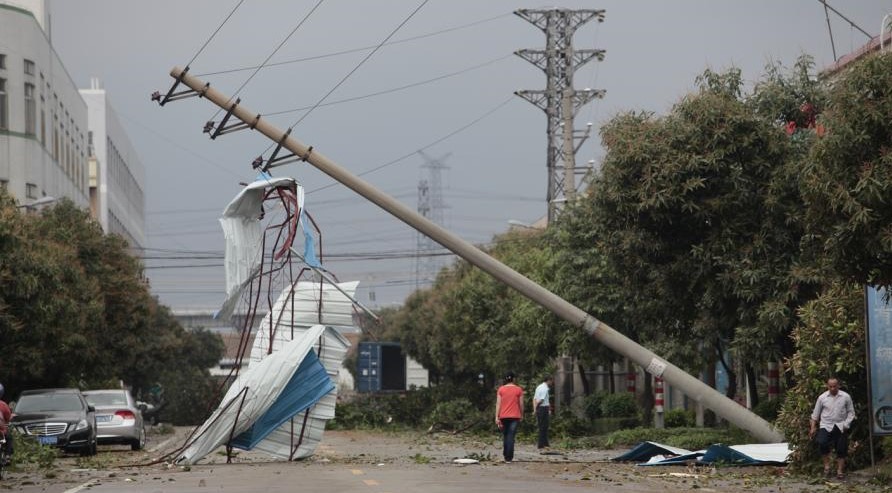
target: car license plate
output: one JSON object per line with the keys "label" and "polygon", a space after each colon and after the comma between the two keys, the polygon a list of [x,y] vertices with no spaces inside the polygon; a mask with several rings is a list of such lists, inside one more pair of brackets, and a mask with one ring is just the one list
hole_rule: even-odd
{"label": "car license plate", "polygon": [[96,418],[96,422],[99,423],[103,423],[108,422],[112,420],[112,416],[110,415],[97,415]]}
{"label": "car license plate", "polygon": [[54,436],[40,436],[39,435],[38,440],[41,445],[56,445],[58,441],[58,437]]}

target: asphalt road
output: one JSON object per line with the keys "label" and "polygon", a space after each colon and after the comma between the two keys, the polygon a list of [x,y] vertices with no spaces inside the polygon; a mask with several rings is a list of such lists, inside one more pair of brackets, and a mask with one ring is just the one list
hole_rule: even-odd
{"label": "asphalt road", "polygon": [[[267,492],[362,492],[366,493],[441,492],[510,492],[514,493],[575,492],[589,490],[605,492],[658,493],[689,491],[724,492],[797,493],[831,491],[883,492],[865,484],[865,478],[853,475],[843,484],[790,476],[784,468],[770,467],[746,468],[648,467],[611,463],[608,459],[626,450],[558,450],[548,455],[540,455],[532,444],[520,443],[513,464],[504,464],[500,458],[500,445],[495,435],[492,439],[418,433],[327,431],[314,457],[291,463],[242,451],[230,465],[220,451],[210,455],[197,465],[180,467],[164,463],[145,465],[180,445],[185,429],[173,436],[151,436],[147,452],[132,452],[126,447],[101,447],[99,457],[86,459],[71,457],[60,458],[52,471],[13,472],[0,483],[0,489],[29,493],[113,492],[117,493],[210,492],[244,493]],[[478,464],[456,465],[455,458],[479,458]]]}

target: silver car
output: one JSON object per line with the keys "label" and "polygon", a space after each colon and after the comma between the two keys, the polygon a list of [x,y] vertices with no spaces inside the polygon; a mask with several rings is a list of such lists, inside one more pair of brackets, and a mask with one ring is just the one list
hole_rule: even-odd
{"label": "silver car", "polygon": [[92,390],[82,392],[89,404],[95,408],[98,444],[130,444],[132,450],[141,450],[146,444],[146,434],[143,422],[143,416],[130,392],[122,389],[110,389],[108,390]]}

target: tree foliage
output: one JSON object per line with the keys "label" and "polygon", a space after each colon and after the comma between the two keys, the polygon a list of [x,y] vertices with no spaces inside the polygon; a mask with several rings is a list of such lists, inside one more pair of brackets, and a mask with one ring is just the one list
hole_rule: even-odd
{"label": "tree foliage", "polygon": [[889,199],[892,194],[892,129],[889,125],[889,116],[892,112],[892,55],[885,53],[871,56],[853,66],[834,80],[828,107],[822,115],[822,121],[826,127],[826,135],[817,141],[802,169],[803,189],[810,233],[815,236],[833,269],[856,282],[892,286],[892,210],[889,206]]}
{"label": "tree foliage", "polygon": [[[8,398],[14,398],[21,390],[46,387],[79,387],[84,389],[106,386],[111,382],[124,381],[138,394],[157,384],[175,380],[180,372],[190,375],[182,384],[201,389],[211,385],[208,368],[218,361],[223,349],[222,342],[215,334],[186,332],[166,309],[150,295],[140,261],[130,253],[126,242],[118,236],[105,234],[88,213],[66,199],[39,213],[24,213],[5,192],[0,192],[0,336],[4,349],[1,364]],[[190,390],[192,407],[198,398],[207,398],[207,392]]]}
{"label": "tree foliage", "polygon": [[602,128],[602,137],[607,149],[601,175],[594,179],[587,199],[596,211],[589,226],[598,239],[597,247],[620,276],[620,289],[637,317],[639,337],[658,342],[668,336],[679,341],[694,341],[722,350],[729,345],[745,360],[754,361],[777,356],[792,325],[800,291],[790,277],[790,266],[796,262],[802,229],[794,213],[799,205],[795,177],[789,166],[793,153],[789,139],[772,118],[764,117],[742,98],[740,73],[733,69],[724,73],[704,72],[699,92],[685,97],[665,116],[631,112],[619,115]]}
{"label": "tree foliage", "polygon": [[[490,384],[510,369],[531,379],[546,371],[563,338],[561,334],[567,327],[553,315],[490,276],[462,261],[442,271],[432,289],[417,292],[408,299],[402,313],[395,321],[404,350],[432,371],[434,375],[450,382],[476,381],[481,372]],[[540,235],[527,232],[511,232],[499,238],[489,253],[509,266],[541,284],[550,285],[553,276],[555,255]]]}

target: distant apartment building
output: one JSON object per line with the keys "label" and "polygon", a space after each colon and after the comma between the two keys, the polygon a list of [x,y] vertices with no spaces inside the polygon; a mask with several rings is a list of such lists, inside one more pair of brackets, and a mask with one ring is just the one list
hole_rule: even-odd
{"label": "distant apartment building", "polygon": [[144,170],[136,152],[110,104],[108,96],[95,79],[89,89],[79,90],[53,48],[46,29],[49,23],[46,0],[0,0],[0,187],[4,188],[24,206],[43,200],[68,198],[81,207],[88,207],[105,232],[122,235],[137,250],[145,245],[145,217]]}
{"label": "distant apartment building", "polygon": [[79,91],[88,107],[88,146],[91,210],[106,232],[118,234],[128,240],[131,246],[139,248],[145,245],[145,196],[143,186],[145,179],[144,169],[140,160],[109,102],[106,91],[100,88],[98,79],[92,79],[90,88]]}

